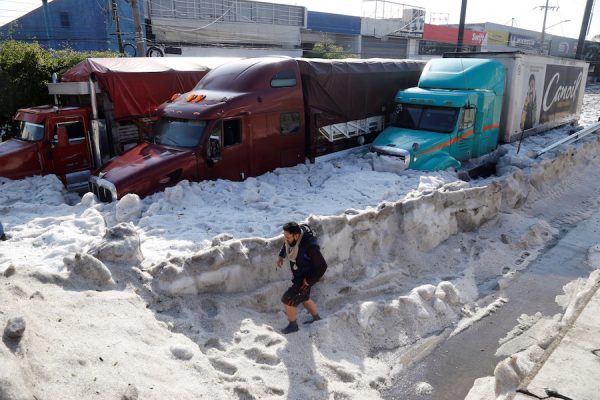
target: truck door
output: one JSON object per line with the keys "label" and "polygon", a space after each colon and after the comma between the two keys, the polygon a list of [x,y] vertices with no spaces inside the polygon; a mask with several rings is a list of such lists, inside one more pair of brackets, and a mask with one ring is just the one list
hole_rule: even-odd
{"label": "truck door", "polygon": [[212,127],[206,148],[208,161],[206,170],[206,178],[211,179],[218,179],[241,180],[245,179],[249,174],[248,162],[250,134],[249,127],[244,128],[244,118],[232,118],[219,121]]}
{"label": "truck door", "polygon": [[278,124],[278,132],[280,137],[281,149],[281,166],[284,167],[293,166],[303,162],[304,160],[304,152],[305,140],[302,114],[298,111],[292,111],[288,112],[281,112],[277,120]]}
{"label": "truck door", "polygon": [[476,139],[474,122],[477,109],[468,107],[462,110],[462,114],[460,117],[460,122],[457,134],[457,139],[451,146],[451,154],[456,160],[462,161],[470,159],[473,153],[473,145]]}
{"label": "truck door", "polygon": [[76,117],[74,118],[66,118],[54,119],[50,121],[51,139],[51,145],[50,160],[54,168],[54,173],[60,176],[65,176],[72,173],[84,170],[88,170],[91,166],[90,154],[88,147],[88,141],[84,126],[84,122],[82,117]]}

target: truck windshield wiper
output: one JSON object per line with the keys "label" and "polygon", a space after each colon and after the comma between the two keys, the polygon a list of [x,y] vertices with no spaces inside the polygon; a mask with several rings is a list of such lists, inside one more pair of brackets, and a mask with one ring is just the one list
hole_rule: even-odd
{"label": "truck windshield wiper", "polygon": [[[163,138],[170,142],[174,145],[176,146],[180,146],[181,145],[169,137],[168,137]],[[159,143],[162,144],[166,144],[164,143]]]}

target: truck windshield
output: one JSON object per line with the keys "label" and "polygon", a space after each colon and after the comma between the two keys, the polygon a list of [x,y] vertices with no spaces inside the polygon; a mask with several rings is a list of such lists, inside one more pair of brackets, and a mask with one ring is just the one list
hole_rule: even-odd
{"label": "truck windshield", "polygon": [[20,121],[18,128],[17,133],[15,137],[22,140],[29,141],[39,141],[43,139],[44,135],[44,126],[42,125],[32,123],[23,121]]}
{"label": "truck windshield", "polygon": [[411,104],[398,104],[392,116],[392,125],[396,127],[417,130],[431,131],[445,133],[452,133],[455,129],[459,112],[459,108],[440,107]]}
{"label": "truck windshield", "polygon": [[190,148],[196,147],[200,142],[204,133],[207,123],[206,121],[183,120],[167,119],[162,119],[154,126],[154,142],[160,144],[170,146]]}

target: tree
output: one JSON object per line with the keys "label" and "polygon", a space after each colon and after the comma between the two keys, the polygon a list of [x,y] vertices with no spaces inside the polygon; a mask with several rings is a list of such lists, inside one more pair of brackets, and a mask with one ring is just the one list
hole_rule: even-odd
{"label": "tree", "polygon": [[343,47],[337,45],[332,41],[323,41],[315,44],[312,50],[305,57],[312,58],[334,59],[347,58],[357,58],[357,56],[344,51]]}
{"label": "tree", "polygon": [[50,100],[46,84],[50,81],[53,72],[61,74],[79,62],[89,57],[117,57],[118,53],[106,52],[76,52],[72,50],[48,50],[36,43],[21,42],[13,40],[8,40],[0,43],[0,128],[5,127],[10,124],[14,115],[19,108],[44,104],[48,104]]}

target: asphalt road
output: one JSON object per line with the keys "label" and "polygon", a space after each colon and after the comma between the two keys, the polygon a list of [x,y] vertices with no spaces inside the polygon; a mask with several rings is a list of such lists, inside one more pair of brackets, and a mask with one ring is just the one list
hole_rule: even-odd
{"label": "asphalt road", "polygon": [[[517,323],[517,318],[522,314],[534,315],[537,311],[547,316],[565,311],[555,303],[555,297],[563,293],[562,289],[565,284],[579,277],[587,277],[591,271],[585,263],[588,248],[600,242],[600,210],[596,210],[592,217],[576,225],[525,270],[518,275],[507,288],[496,294],[508,298],[509,302],[495,312],[461,333],[443,342],[431,353],[396,377],[394,384],[383,396],[387,399],[452,400],[465,398],[472,386],[475,379],[486,376],[491,376],[497,363],[503,359],[494,356],[498,343]],[[427,396],[416,394],[415,387],[418,382],[427,382],[434,387],[433,393]]]}

